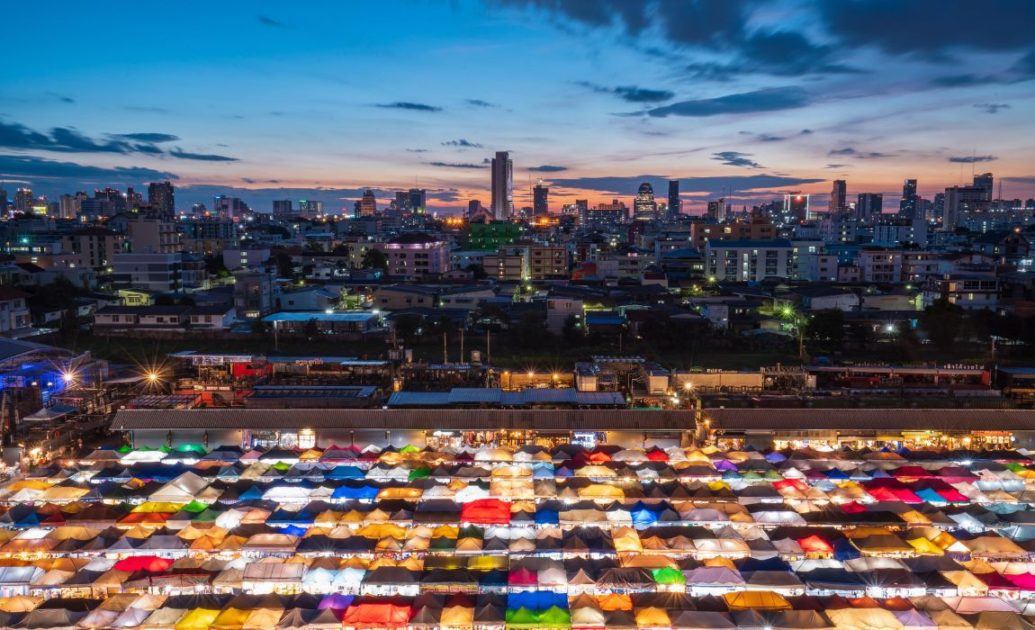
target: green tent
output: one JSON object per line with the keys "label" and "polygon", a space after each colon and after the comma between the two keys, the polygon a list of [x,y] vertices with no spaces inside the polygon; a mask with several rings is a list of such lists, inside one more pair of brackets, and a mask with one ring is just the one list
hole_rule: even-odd
{"label": "green tent", "polygon": [[431,473],[431,469],[426,467],[419,467],[410,471],[408,477],[408,481],[412,482],[413,481],[420,479],[428,478]]}
{"label": "green tent", "polygon": [[657,584],[667,585],[678,584],[685,584],[685,575],[680,571],[671,567],[665,567],[663,568],[653,569],[652,574],[654,579]]}
{"label": "green tent", "polygon": [[205,511],[209,506],[196,500],[192,500],[192,501],[183,507],[182,510],[197,514]]}
{"label": "green tent", "polygon": [[533,611],[523,606],[515,610],[511,609],[506,610],[505,618],[507,626],[535,626],[539,624],[539,616]]}
{"label": "green tent", "polygon": [[207,449],[203,445],[195,443],[186,443],[178,446],[176,450],[181,453],[195,453],[203,455],[207,453]]}
{"label": "green tent", "polygon": [[407,454],[412,453],[416,453],[421,450],[413,445],[407,444],[398,451],[401,453]]}
{"label": "green tent", "polygon": [[553,628],[564,627],[569,627],[571,623],[570,613],[566,610],[560,608],[556,606],[552,606],[538,616],[539,627],[549,627]]}
{"label": "green tent", "polygon": [[122,454],[126,454],[131,452],[134,450],[128,445],[121,445],[117,450],[118,453]]}

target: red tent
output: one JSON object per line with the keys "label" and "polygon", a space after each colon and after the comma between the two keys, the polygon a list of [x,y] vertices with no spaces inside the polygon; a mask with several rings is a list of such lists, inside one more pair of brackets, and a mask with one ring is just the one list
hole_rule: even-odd
{"label": "red tent", "polygon": [[512,586],[534,586],[538,584],[538,579],[536,573],[524,567],[520,567],[510,571],[508,575],[508,584]]}
{"label": "red tent", "polygon": [[464,503],[461,509],[461,522],[491,525],[505,525],[510,523],[511,515],[511,504],[494,498],[485,498]]}
{"label": "red tent", "polygon": [[366,628],[376,628],[405,627],[409,622],[412,615],[412,608],[406,605],[389,603],[377,603],[369,602],[350,606],[346,611],[342,619],[342,624],[347,627]]}
{"label": "red tent", "polygon": [[853,501],[845,504],[840,507],[845,513],[852,514],[869,511],[868,509],[862,505],[857,502]]}
{"label": "red tent", "polygon": [[903,477],[920,479],[925,478],[929,478],[933,476],[931,472],[921,466],[911,465],[907,465],[899,467],[890,474],[896,478],[903,478]]}
{"label": "red tent", "polygon": [[152,573],[161,573],[167,571],[172,565],[174,561],[171,559],[148,555],[146,556],[134,556],[120,560],[113,565],[114,569],[120,571],[134,572],[141,571]]}
{"label": "red tent", "polygon": [[833,553],[833,548],[831,544],[817,535],[811,535],[797,541],[800,547],[807,553]]}
{"label": "red tent", "polygon": [[646,456],[648,460],[658,462],[667,462],[669,459],[668,454],[663,450],[657,447],[653,447],[646,452]]}

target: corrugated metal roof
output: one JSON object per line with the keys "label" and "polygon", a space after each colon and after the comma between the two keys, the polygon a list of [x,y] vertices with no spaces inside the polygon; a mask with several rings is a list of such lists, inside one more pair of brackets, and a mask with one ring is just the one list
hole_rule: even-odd
{"label": "corrugated metal roof", "polygon": [[704,412],[712,421],[715,428],[726,430],[754,430],[788,431],[821,429],[844,431],[873,430],[1011,430],[1035,430],[1035,410],[992,409],[784,409],[753,408],[749,409],[709,409]]}
{"label": "corrugated metal roof", "polygon": [[688,430],[693,428],[693,413],[688,411],[669,411],[614,409],[530,410],[498,409],[253,409],[232,408],[228,409],[156,410],[118,410],[112,425],[113,430],[220,430],[305,428],[358,430],[415,429],[468,430],[518,429],[594,431],[603,430]]}

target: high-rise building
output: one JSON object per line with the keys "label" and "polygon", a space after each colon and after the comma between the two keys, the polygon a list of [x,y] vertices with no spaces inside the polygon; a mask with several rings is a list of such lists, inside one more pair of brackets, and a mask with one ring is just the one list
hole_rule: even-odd
{"label": "high-rise building", "polygon": [[900,202],[899,214],[904,217],[911,219],[915,217],[917,208],[917,179],[905,179],[903,187],[902,196]]}
{"label": "high-rise building", "polygon": [[480,200],[470,200],[468,203],[467,216],[472,216],[478,214],[484,209]]}
{"label": "high-rise building", "polygon": [[55,218],[68,219],[73,219],[80,213],[80,202],[79,197],[63,193],[59,199],[58,216]]}
{"label": "high-rise building", "polygon": [[782,214],[782,218],[785,225],[810,220],[810,195],[801,193],[790,193],[784,195]]}
{"label": "high-rise building", "polygon": [[7,191],[3,189],[0,189],[0,213],[6,213],[8,204],[9,203],[7,195]]}
{"label": "high-rise building", "polygon": [[323,202],[315,200],[299,200],[299,204],[298,215],[303,218],[312,219],[323,214]]}
{"label": "high-rise building", "polygon": [[143,205],[143,198],[142,193],[135,191],[133,187],[129,186],[126,193],[126,205],[128,209],[135,210],[139,208]]}
{"label": "high-rise building", "polygon": [[973,176],[973,188],[982,190],[982,201],[990,203],[992,201],[994,189],[994,178],[991,172]]}
{"label": "high-rise building", "polygon": [[639,188],[633,204],[633,216],[634,220],[655,220],[657,217],[657,206],[652,185],[648,182],[642,182]]}
{"label": "high-rise building", "polygon": [[222,195],[218,195],[214,199],[213,211],[220,217],[233,219],[234,217],[238,217],[247,212],[249,209],[246,203],[239,198]]}
{"label": "high-rise building", "polygon": [[288,199],[289,200],[274,200],[272,203],[272,216],[281,218],[293,216],[294,211],[293,210],[292,201]]}
{"label": "high-rise building", "polygon": [[679,217],[682,208],[679,187],[679,180],[669,180],[668,185],[668,213],[671,218]]}
{"label": "high-rise building", "polygon": [[588,200],[584,199],[577,199],[575,203],[577,219],[578,225],[585,225],[589,206]]}
{"label": "high-rise building", "polygon": [[412,188],[407,192],[409,210],[415,213],[425,213],[427,206],[427,194],[425,189]]}
{"label": "high-rise building", "polygon": [[513,165],[508,152],[500,150],[491,161],[491,212],[495,220],[509,220],[513,213],[513,188],[512,173]]}
{"label": "high-rise building", "polygon": [[719,198],[721,199],[707,201],[706,218],[712,222],[717,223],[721,223],[726,220],[727,212],[727,205],[724,198]]}
{"label": "high-rise building", "polygon": [[30,213],[35,200],[33,195],[33,191],[29,188],[18,188],[16,192],[15,201],[15,211],[22,213]]}
{"label": "high-rise building", "polygon": [[356,216],[365,217],[375,216],[377,209],[377,205],[376,198],[372,190],[366,189],[356,206]]}
{"label": "high-rise building", "polygon": [[883,209],[883,193],[859,193],[857,198],[856,209],[856,215],[859,222],[869,224],[873,223],[877,218],[881,216]]}
{"label": "high-rise building", "polygon": [[535,187],[533,189],[533,216],[544,215],[549,213],[549,204],[548,200],[549,188],[543,185],[542,180],[539,180]]}
{"label": "high-rise building", "polygon": [[163,182],[150,182],[148,188],[148,204],[155,210],[164,214],[175,214],[174,185],[168,181]]}
{"label": "high-rise building", "polygon": [[831,214],[842,214],[846,212],[848,208],[847,203],[847,186],[845,180],[833,180],[832,189],[830,201],[828,209]]}

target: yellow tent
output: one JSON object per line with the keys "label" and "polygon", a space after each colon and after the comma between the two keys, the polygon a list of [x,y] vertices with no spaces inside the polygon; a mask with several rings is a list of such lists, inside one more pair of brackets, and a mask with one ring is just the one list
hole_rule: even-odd
{"label": "yellow tent", "polygon": [[603,611],[630,611],[634,608],[631,598],[628,594],[623,594],[613,593],[598,598],[598,602],[599,608]]}
{"label": "yellow tent", "polygon": [[230,607],[219,613],[210,626],[214,630],[239,630],[247,619],[249,617],[250,611],[234,607]]}
{"label": "yellow tent", "polygon": [[896,630],[904,627],[895,615],[890,611],[880,608],[845,608],[825,611],[827,615],[837,628],[843,628],[855,630]]}
{"label": "yellow tent", "polygon": [[622,488],[616,486],[604,484],[592,484],[578,490],[578,496],[582,498],[598,499],[619,500],[624,499],[625,494]]}
{"label": "yellow tent", "polygon": [[283,609],[259,608],[250,611],[246,619],[242,625],[242,630],[265,630],[275,627],[283,613]]}
{"label": "yellow tent", "polygon": [[468,562],[468,568],[477,571],[502,570],[506,570],[508,566],[508,559],[503,556],[477,556],[472,558]]}
{"label": "yellow tent", "polygon": [[915,549],[917,554],[926,555],[944,555],[944,550],[926,538],[920,537],[919,538],[911,539],[905,541]]}
{"label": "yellow tent", "polygon": [[671,621],[666,610],[658,607],[644,607],[637,610],[635,614],[635,619],[637,626],[641,628],[648,627],[671,627]]}
{"label": "yellow tent", "polygon": [[8,597],[0,597],[0,611],[11,613],[16,613],[29,612],[39,606],[43,602],[43,597],[15,596]]}
{"label": "yellow tent", "polygon": [[134,513],[175,513],[181,510],[185,504],[177,503],[148,501],[137,506],[131,511]]}
{"label": "yellow tent", "polygon": [[782,595],[769,591],[745,591],[733,593],[727,593],[723,596],[730,611],[755,610],[788,610],[792,608],[790,604]]}
{"label": "yellow tent", "polygon": [[454,628],[459,627],[468,628],[473,626],[474,620],[474,609],[470,607],[458,605],[443,608],[440,618],[439,625],[443,627],[447,627]]}
{"label": "yellow tent", "polygon": [[175,630],[208,630],[220,613],[220,610],[197,608],[189,611],[176,623]]}

